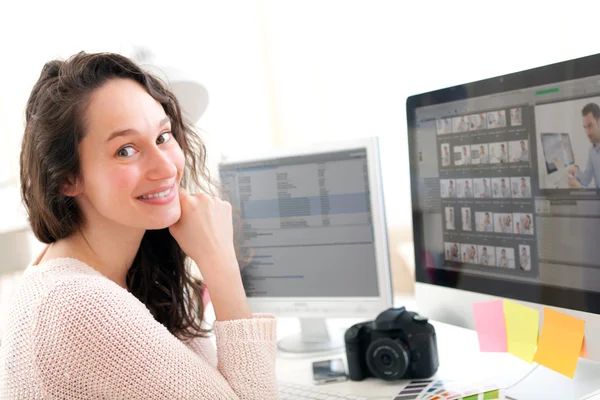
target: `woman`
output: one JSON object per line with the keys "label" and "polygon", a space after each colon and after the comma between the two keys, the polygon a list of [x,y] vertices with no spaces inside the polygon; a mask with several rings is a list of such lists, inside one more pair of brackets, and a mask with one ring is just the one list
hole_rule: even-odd
{"label": "woman", "polygon": [[[205,193],[192,195],[185,189],[194,183],[208,191],[210,180],[205,164],[205,147],[183,118],[177,100],[155,77],[148,75],[128,59],[115,54],[78,54],[67,60],[46,63],[28,101],[26,111],[26,126],[20,161],[22,196],[36,237],[50,246],[26,269],[22,285],[13,298],[8,324],[0,352],[0,398],[91,399],[268,399],[277,397],[275,374],[275,319],[269,315],[251,315],[234,252],[231,205]],[[195,262],[210,293],[216,316],[214,327],[217,352],[212,348],[203,317],[202,287],[192,277],[187,257]]]}

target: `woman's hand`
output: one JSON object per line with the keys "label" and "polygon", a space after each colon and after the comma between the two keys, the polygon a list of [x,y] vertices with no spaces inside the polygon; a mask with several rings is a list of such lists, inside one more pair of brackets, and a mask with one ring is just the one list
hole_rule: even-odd
{"label": "woman's hand", "polygon": [[230,256],[235,258],[235,252],[233,242],[232,213],[230,204],[216,197],[202,193],[191,195],[184,189],[179,187],[179,198],[181,209],[181,215],[179,220],[168,229],[186,254],[196,261],[197,259]]}
{"label": "woman's hand", "polygon": [[169,227],[170,232],[185,253],[197,264],[211,297],[217,319],[222,320],[252,317],[245,294],[233,242],[233,226],[231,204],[216,197],[205,194],[199,194],[189,195],[185,189],[179,187],[179,199],[181,207],[181,215],[179,220],[173,225]]}

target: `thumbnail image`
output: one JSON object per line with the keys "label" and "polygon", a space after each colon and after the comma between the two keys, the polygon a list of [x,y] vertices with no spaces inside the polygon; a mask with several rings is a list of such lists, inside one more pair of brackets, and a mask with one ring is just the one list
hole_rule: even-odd
{"label": "thumbnail image", "polygon": [[513,217],[511,213],[494,213],[495,223],[495,232],[500,233],[513,233]]}
{"label": "thumbnail image", "polygon": [[442,164],[442,166],[445,167],[451,166],[451,164],[450,145],[447,143],[445,143],[441,145],[442,160],[441,158]]}
{"label": "thumbnail image", "polygon": [[490,185],[490,178],[475,178],[473,180],[474,198],[492,198],[491,192]]}
{"label": "thumbnail image", "polygon": [[530,177],[511,177],[510,182],[511,192],[512,198],[531,198],[531,190]]}
{"label": "thumbnail image", "polygon": [[495,257],[495,247],[489,246],[483,246],[479,245],[478,248],[479,262],[481,265],[490,266],[496,266]]}
{"label": "thumbnail image", "polygon": [[511,126],[521,126],[522,124],[522,110],[519,106],[519,108],[513,108],[510,110],[511,120]]}
{"label": "thumbnail image", "polygon": [[519,245],[519,265],[520,269],[526,271],[530,271],[531,269],[530,249],[530,245]]}
{"label": "thumbnail image", "polygon": [[458,198],[473,198],[473,187],[472,180],[470,179],[457,179],[456,181]]}
{"label": "thumbnail image", "polygon": [[507,142],[500,142],[496,143],[489,143],[490,157],[490,163],[494,164],[501,163],[507,163],[509,159],[508,156]]}
{"label": "thumbnail image", "polygon": [[478,256],[476,246],[471,244],[461,244],[461,251],[462,261],[463,263],[478,264]]}
{"label": "thumbnail image", "polygon": [[481,232],[486,232],[490,233],[494,232],[494,212],[475,212],[476,227],[476,231]]}
{"label": "thumbnail image", "polygon": [[465,231],[472,231],[472,218],[471,209],[467,207],[463,207],[462,209],[461,207],[462,223],[462,230]]}
{"label": "thumbnail image", "polygon": [[452,133],[452,119],[450,118],[446,118],[444,119],[440,119],[436,120],[437,135],[438,134],[439,135]]}
{"label": "thumbnail image", "polygon": [[529,147],[528,140],[518,140],[514,141],[508,142],[509,153],[511,162],[529,162]]}
{"label": "thumbnail image", "polygon": [[507,268],[514,269],[515,267],[514,248],[496,247],[496,266],[503,268]]}
{"label": "thumbnail image", "polygon": [[597,163],[598,154],[595,150],[594,143],[600,143],[600,97],[585,98],[535,106],[535,121],[539,184],[541,189],[596,189],[600,187],[600,171],[596,172],[594,167]]}
{"label": "thumbnail image", "polygon": [[510,187],[509,189],[510,183],[510,178],[506,177],[507,178],[501,177],[503,178],[492,178],[492,198],[511,198]]}
{"label": "thumbnail image", "polygon": [[449,230],[455,230],[455,221],[454,208],[452,207],[445,207],[445,215],[446,229]]}
{"label": "thumbnail image", "polygon": [[453,121],[453,132],[456,133],[461,132],[465,132],[469,131],[469,127],[468,116],[462,116],[460,117],[456,117],[452,119]]}
{"label": "thumbnail image", "polygon": [[533,217],[532,213],[513,213],[514,225],[514,234],[534,235]]}
{"label": "thumbnail image", "polygon": [[486,129],[486,116],[483,112],[482,114],[477,114],[471,115],[469,116],[470,128],[471,131],[480,130]]}
{"label": "thumbnail image", "polygon": [[454,149],[454,164],[457,166],[470,165],[471,163],[470,145],[466,145],[464,146],[455,146]]}
{"label": "thumbnail image", "polygon": [[506,117],[504,109],[499,111],[495,111],[489,112],[487,114],[487,125],[488,129],[501,128],[506,127]]}
{"label": "thumbnail image", "polygon": [[490,160],[488,148],[488,144],[479,144],[475,145],[471,145],[471,157],[472,155],[471,164],[488,164]]}
{"label": "thumbnail image", "polygon": [[453,179],[444,179],[440,181],[441,197],[444,198],[455,198],[457,197],[457,193],[456,189],[455,182]]}
{"label": "thumbnail image", "polygon": [[458,243],[455,243],[445,242],[445,256],[446,260],[451,261],[457,261],[455,262],[461,261],[460,254],[460,248]]}

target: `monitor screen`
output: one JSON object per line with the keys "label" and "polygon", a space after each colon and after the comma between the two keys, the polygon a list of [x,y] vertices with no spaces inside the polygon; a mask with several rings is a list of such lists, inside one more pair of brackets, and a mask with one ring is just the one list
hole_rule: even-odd
{"label": "monitor screen", "polygon": [[366,149],[357,149],[236,163],[220,164],[220,178],[225,191],[225,197],[239,213],[240,218],[233,222],[239,227],[236,237],[242,255],[249,258],[247,263],[241,263],[243,283],[248,297],[379,297],[375,243],[370,200],[369,180]]}
{"label": "monitor screen", "polygon": [[600,200],[600,66],[598,56],[581,59],[411,97],[407,102],[415,246],[418,281],[590,312],[600,312]]}

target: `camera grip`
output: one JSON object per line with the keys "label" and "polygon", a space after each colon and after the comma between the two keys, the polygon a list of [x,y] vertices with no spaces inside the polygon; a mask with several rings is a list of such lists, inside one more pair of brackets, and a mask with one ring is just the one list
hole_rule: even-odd
{"label": "camera grip", "polygon": [[349,378],[353,381],[360,381],[366,379],[366,374],[364,366],[363,356],[360,347],[359,335],[360,331],[356,325],[347,330],[345,337],[345,343]]}

